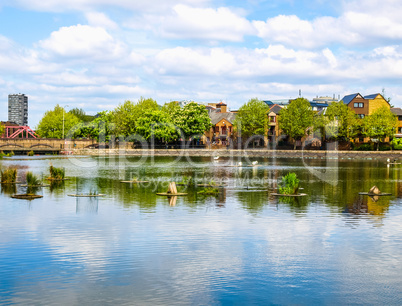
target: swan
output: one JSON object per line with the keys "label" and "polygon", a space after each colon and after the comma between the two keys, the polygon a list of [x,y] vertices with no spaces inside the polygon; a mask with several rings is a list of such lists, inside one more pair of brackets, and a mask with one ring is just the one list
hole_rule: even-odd
{"label": "swan", "polygon": [[238,162],[238,166],[242,166],[242,162]]}
{"label": "swan", "polygon": [[214,159],[214,160],[218,160],[219,158],[219,156],[215,156]]}
{"label": "swan", "polygon": [[253,161],[252,164],[254,166],[258,164],[258,161]]}

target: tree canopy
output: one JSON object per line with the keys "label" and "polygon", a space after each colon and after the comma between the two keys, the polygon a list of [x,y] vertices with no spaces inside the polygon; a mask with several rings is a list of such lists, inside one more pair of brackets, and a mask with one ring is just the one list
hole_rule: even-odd
{"label": "tree canopy", "polygon": [[[56,138],[61,139],[69,135],[71,138],[69,131],[76,127],[81,121],[72,113],[67,113],[64,108],[57,104],[54,109],[55,110],[46,111],[44,115],[40,121],[36,129],[37,134],[41,137],[46,138]],[[63,113],[64,115],[64,136],[63,133]]]}
{"label": "tree canopy", "polygon": [[73,108],[68,112],[74,115],[78,118],[80,119],[80,121],[87,123],[87,122],[91,122],[95,117],[96,116],[89,115],[88,116],[82,108],[81,109],[77,108]]}
{"label": "tree canopy", "polygon": [[1,122],[0,125],[0,137],[4,134],[5,130],[5,128],[3,124]]}
{"label": "tree canopy", "polygon": [[114,133],[118,136],[125,136],[134,135],[136,131],[137,123],[138,118],[145,112],[160,109],[156,101],[152,99],[145,99],[141,97],[137,103],[134,103],[130,101],[126,101],[115,108],[112,113],[112,122],[115,124],[114,129]]}
{"label": "tree canopy", "polygon": [[344,139],[348,141],[356,137],[359,131],[360,126],[358,117],[354,111],[341,101],[337,102],[332,102],[328,107],[325,112],[324,119],[324,127],[326,131],[326,137],[331,138],[338,140]]}
{"label": "tree canopy", "polygon": [[[309,128],[313,126],[314,113],[308,100],[303,98],[299,98],[294,100],[286,107],[281,110],[279,118],[279,129],[284,133],[295,140],[299,140],[303,137],[309,134]],[[296,142],[295,145],[296,148]]]}
{"label": "tree canopy", "polygon": [[202,105],[200,105],[194,102],[193,102],[186,105],[173,115],[173,124],[183,132],[186,139],[192,136],[197,137],[212,127],[212,124],[206,108]]}
{"label": "tree canopy", "polygon": [[[370,115],[365,117],[363,120],[362,130],[362,134],[366,137],[370,138],[371,140],[376,139],[378,140],[377,143],[380,141],[384,141],[384,139],[388,137],[392,137],[396,132],[396,128],[398,127],[398,119],[396,115],[392,113],[388,107],[384,106],[375,111]],[[378,150],[378,144],[377,147]]]}
{"label": "tree canopy", "polygon": [[234,124],[234,128],[236,132],[242,135],[238,135],[245,138],[255,135],[265,135],[268,125],[268,121],[267,112],[269,109],[268,105],[264,102],[256,98],[251,99],[239,109]]}
{"label": "tree canopy", "polygon": [[137,122],[138,124],[136,131],[140,135],[145,139],[148,140],[151,138],[154,138],[158,140],[162,140],[168,142],[177,138],[178,136],[178,132],[175,127],[173,123],[169,119],[168,114],[161,110],[151,110],[145,112],[139,117]]}

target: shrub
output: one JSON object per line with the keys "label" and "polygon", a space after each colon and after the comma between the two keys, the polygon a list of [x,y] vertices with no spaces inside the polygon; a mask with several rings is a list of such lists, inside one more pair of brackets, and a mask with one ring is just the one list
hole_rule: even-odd
{"label": "shrub", "polygon": [[17,173],[17,169],[13,168],[9,168],[1,172],[1,183],[15,183],[16,181]]}
{"label": "shrub", "polygon": [[30,156],[34,156],[34,150],[33,152],[32,150],[28,152],[27,155]]}
{"label": "shrub", "polygon": [[298,179],[296,174],[294,173],[288,173],[286,176],[282,177],[281,187],[279,188],[279,192],[280,194],[293,195],[298,193],[299,185],[299,179]]}
{"label": "shrub", "polygon": [[50,169],[50,177],[51,179],[60,180],[64,179],[65,175],[65,169],[63,168],[59,168],[53,167],[51,164],[49,171]]}
{"label": "shrub", "polygon": [[373,149],[373,144],[365,143],[363,144],[357,145],[352,149],[355,151],[372,151]]}
{"label": "shrub", "polygon": [[393,149],[396,150],[402,150],[402,138],[393,138],[391,142],[390,143]]}

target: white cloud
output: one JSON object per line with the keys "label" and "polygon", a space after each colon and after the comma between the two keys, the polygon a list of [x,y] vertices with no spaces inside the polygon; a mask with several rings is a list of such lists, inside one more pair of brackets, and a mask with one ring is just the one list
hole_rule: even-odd
{"label": "white cloud", "polygon": [[84,57],[93,59],[116,58],[121,57],[124,52],[124,45],[120,42],[114,39],[105,29],[98,27],[94,27],[86,25],[75,25],[77,26],[63,27],[58,30],[59,31],[52,32],[49,38],[40,42],[39,45],[48,51],[57,55],[65,57]]}
{"label": "white cloud", "polygon": [[51,0],[14,0],[13,2],[9,1],[9,5],[19,6],[27,9],[39,11],[62,12],[68,10],[89,11],[104,7],[116,7],[136,11],[149,11],[147,12],[163,11],[172,7],[178,4],[185,4],[199,6],[211,2],[211,0],[151,0],[153,1],[145,0],[71,0],[67,1]]}
{"label": "white cloud", "polygon": [[[238,15],[228,8],[223,7],[215,9],[211,8],[196,8],[184,5],[176,5],[173,9],[172,15],[164,18],[159,26],[160,34],[164,37],[186,39],[199,39],[213,41],[228,41],[239,42],[243,40],[244,35],[251,34],[255,31],[247,19]],[[148,20],[157,20],[155,17]]]}
{"label": "white cloud", "polygon": [[90,12],[86,14],[86,17],[90,26],[97,27],[113,29],[117,29],[118,25],[107,16],[103,13],[97,12]]}

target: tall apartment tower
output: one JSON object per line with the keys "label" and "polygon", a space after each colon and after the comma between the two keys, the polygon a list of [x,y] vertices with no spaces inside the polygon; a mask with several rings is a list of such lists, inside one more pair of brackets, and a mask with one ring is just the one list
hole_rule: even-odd
{"label": "tall apartment tower", "polygon": [[8,121],[13,122],[21,126],[27,126],[28,124],[28,97],[24,94],[10,94],[8,97]]}

